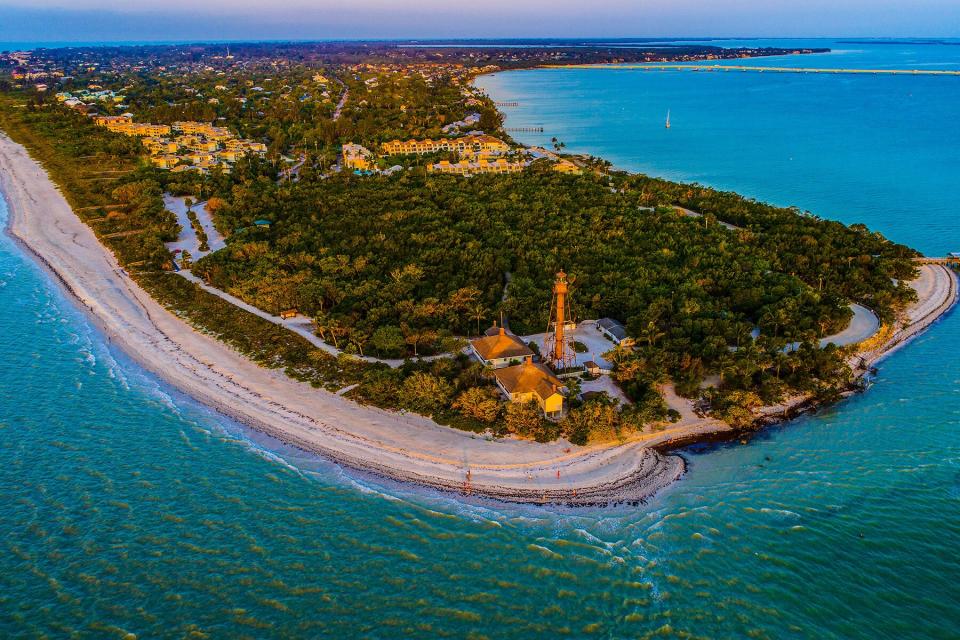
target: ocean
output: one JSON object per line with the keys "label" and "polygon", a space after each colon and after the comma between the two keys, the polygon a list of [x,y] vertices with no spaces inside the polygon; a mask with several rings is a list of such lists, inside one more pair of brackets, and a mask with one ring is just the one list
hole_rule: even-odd
{"label": "ocean", "polygon": [[[550,638],[559,637],[954,638],[960,631],[960,374],[956,368],[960,323],[955,313],[883,362],[871,390],[838,405],[738,443],[685,450],[690,469],[683,479],[642,506],[570,511],[471,503],[362,477],[248,431],[170,389],[112,348],[48,275],[5,235],[0,246],[0,404],[0,637],[157,638]],[[521,103],[508,111],[508,126],[543,125],[544,135],[521,134],[525,142],[565,141],[568,150],[600,155],[624,168],[731,189],[848,222],[860,222],[932,255],[960,249],[953,187],[960,172],[960,78],[570,70],[499,73],[479,81],[499,100]],[[802,65],[948,68],[960,65],[960,46],[836,43],[839,53],[802,59]],[[662,127],[667,108],[674,126]]]}

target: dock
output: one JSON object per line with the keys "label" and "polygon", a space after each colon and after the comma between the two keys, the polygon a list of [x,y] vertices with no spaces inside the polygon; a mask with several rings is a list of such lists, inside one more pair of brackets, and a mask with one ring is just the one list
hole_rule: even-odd
{"label": "dock", "polygon": [[960,265],[960,254],[952,254],[942,257],[930,257],[922,256],[913,258],[913,262],[920,264],[930,264],[953,265]]}
{"label": "dock", "polygon": [[593,69],[663,71],[667,70],[684,71],[730,72],[785,73],[811,74],[854,75],[901,75],[924,76],[960,76],[960,70],[900,69],[876,69],[830,68],[783,67],[736,65],[673,64],[649,63],[649,64],[617,65],[550,65],[546,68],[575,69]]}

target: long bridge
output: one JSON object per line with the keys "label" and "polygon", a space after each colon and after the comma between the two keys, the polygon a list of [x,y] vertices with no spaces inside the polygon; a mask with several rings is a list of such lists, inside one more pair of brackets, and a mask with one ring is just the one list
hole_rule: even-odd
{"label": "long bridge", "polygon": [[719,71],[727,72],[736,71],[740,72],[822,74],[892,75],[953,76],[960,76],[960,70],[902,69],[877,69],[831,68],[782,67],[740,65],[672,64],[649,63],[651,64],[618,65],[590,65],[586,64],[570,65],[549,65],[548,68],[587,68],[594,69],[660,71],[669,70],[714,72]]}

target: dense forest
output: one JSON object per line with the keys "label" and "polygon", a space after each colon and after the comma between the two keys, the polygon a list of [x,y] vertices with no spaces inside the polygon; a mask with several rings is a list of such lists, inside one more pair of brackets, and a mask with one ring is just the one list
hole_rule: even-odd
{"label": "dense forest", "polygon": [[[236,230],[227,249],[201,260],[194,270],[212,283],[270,311],[295,305],[349,345],[390,356],[437,351],[445,334],[474,335],[503,311],[518,334],[545,330],[553,275],[561,267],[574,277],[574,311],[580,319],[610,316],[624,321],[631,335],[669,355],[674,366],[690,356],[710,365],[747,341],[755,326],[773,342],[811,341],[843,328],[850,318],[849,300],[866,304],[888,319],[909,300],[913,290],[893,283],[913,274],[912,251],[863,230],[748,201],[738,196],[636,176],[567,176],[533,169],[520,174],[462,179],[406,173],[397,177],[304,179],[293,188],[263,180],[237,185],[216,204],[217,218],[225,232]],[[420,334],[417,344],[386,350],[374,337],[386,327],[394,334]],[[696,219],[678,212],[670,202],[697,207],[711,215]],[[274,222],[269,230],[253,229],[251,222],[262,217]],[[716,221],[715,213],[743,228],[731,230]],[[502,303],[508,273],[511,279]]]}
{"label": "dense forest", "polygon": [[[343,141],[375,145],[387,139],[438,135],[441,126],[476,110],[488,131],[501,127],[491,99],[468,88],[471,75],[455,64],[410,71],[366,64],[350,67],[305,59],[263,60],[239,51],[239,66],[191,55],[163,69],[150,65],[106,72],[84,70],[60,83],[65,90],[95,81],[125,92],[128,105],[101,107],[108,112],[131,107],[146,121],[208,120],[270,145],[267,157],[242,159],[229,171],[170,173],[149,168],[137,141],[95,126],[87,115],[59,106],[42,92],[10,91],[0,97],[0,125],[44,163],[74,207],[137,280],[166,306],[202,331],[213,333],[263,365],[283,368],[290,376],[333,391],[355,384],[348,397],[390,409],[415,411],[460,428],[548,440],[563,436],[578,444],[661,427],[670,414],[656,387],[670,380],[683,395],[708,401],[714,414],[734,424],[750,424],[753,409],[799,391],[830,399],[849,379],[846,350],[818,347],[817,340],[846,326],[851,300],[866,305],[888,323],[915,295],[904,283],[914,275],[914,252],[858,225],[850,226],[703,187],[613,171],[600,159],[581,159],[584,175],[560,175],[540,160],[521,173],[462,178],[424,173],[422,157],[394,175],[359,176],[331,169]],[[161,204],[164,190],[205,200],[229,246],[196,262],[192,270],[209,282],[273,314],[292,306],[316,320],[317,334],[346,353],[402,358],[454,351],[502,315],[518,335],[546,329],[553,276],[561,268],[571,275],[573,313],[578,320],[611,316],[623,322],[637,346],[612,350],[613,378],[634,403],[624,408],[602,396],[581,404],[574,392],[568,416],[559,423],[544,420],[533,407],[501,403],[489,372],[463,356],[389,367],[326,354],[298,336],[224,302],[171,273],[171,255],[164,245],[178,233],[176,220]],[[294,181],[282,171],[298,156],[301,167]],[[335,103],[349,96],[335,119]]]}

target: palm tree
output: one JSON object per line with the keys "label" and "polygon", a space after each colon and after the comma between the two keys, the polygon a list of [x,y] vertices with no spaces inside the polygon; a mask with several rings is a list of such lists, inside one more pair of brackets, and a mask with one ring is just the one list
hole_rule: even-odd
{"label": "palm tree", "polygon": [[484,305],[479,302],[474,302],[469,310],[470,317],[476,320],[477,324],[477,335],[480,335],[480,321],[487,316],[488,311]]}
{"label": "palm tree", "polygon": [[647,325],[642,331],[642,337],[646,340],[649,347],[652,347],[656,341],[665,336],[665,332],[659,330],[656,324],[652,321],[647,324]]}
{"label": "palm tree", "polygon": [[728,353],[727,353],[720,356],[717,361],[717,366],[721,384],[722,387],[728,374],[736,373],[737,369],[737,364],[734,358]]}

